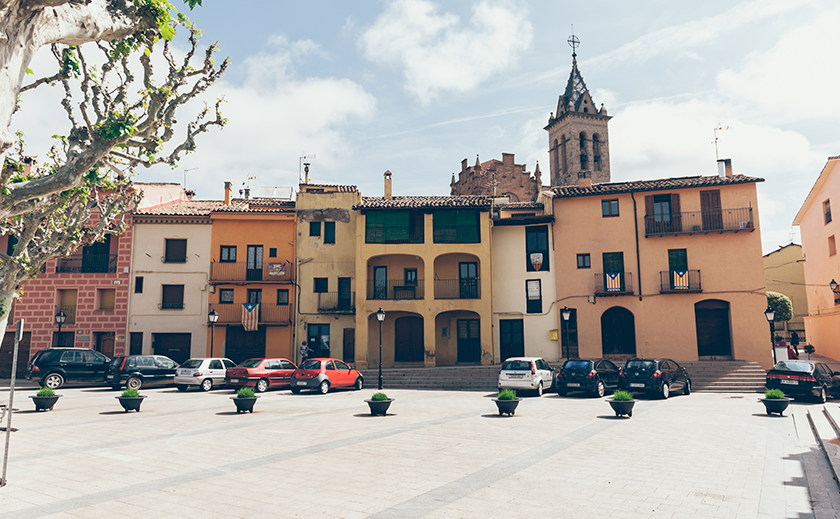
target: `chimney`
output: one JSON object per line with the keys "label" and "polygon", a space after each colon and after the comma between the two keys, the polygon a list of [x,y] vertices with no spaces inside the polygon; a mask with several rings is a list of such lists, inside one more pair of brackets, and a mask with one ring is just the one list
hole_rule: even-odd
{"label": "chimney", "polygon": [[464,158],[461,163],[461,171],[462,173],[466,171],[468,166],[468,160],[465,158]]}
{"label": "chimney", "polygon": [[726,177],[732,177],[733,175],[732,163],[731,159],[727,158],[728,159],[724,159],[725,167],[725,173]]}
{"label": "chimney", "polygon": [[592,184],[592,182],[591,178],[579,178],[578,181],[578,187],[585,188],[591,188]]}
{"label": "chimney", "polygon": [[229,206],[231,203],[231,197],[232,183],[230,182],[224,182],[224,205]]}
{"label": "chimney", "polygon": [[392,183],[391,178],[392,174],[389,170],[384,173],[384,198],[390,200],[392,197]]}
{"label": "chimney", "polygon": [[718,173],[721,178],[733,176],[732,163],[731,159],[727,158],[725,159],[718,159],[717,163],[718,167]]}
{"label": "chimney", "polygon": [[305,181],[306,184],[309,184],[309,169],[310,163],[304,163]]}
{"label": "chimney", "polygon": [[197,191],[191,189],[187,189],[184,191],[185,197],[186,195],[187,200],[193,200]]}
{"label": "chimney", "polygon": [[250,197],[250,188],[245,188],[244,191],[244,197],[245,199],[249,199]]}

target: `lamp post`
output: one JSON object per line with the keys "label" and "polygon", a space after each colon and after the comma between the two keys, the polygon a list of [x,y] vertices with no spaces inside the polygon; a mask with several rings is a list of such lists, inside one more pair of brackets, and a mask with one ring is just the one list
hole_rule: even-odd
{"label": "lamp post", "polygon": [[65,322],[67,317],[66,313],[61,310],[54,316],[55,325],[56,323],[58,326],[58,335],[56,343],[58,347],[62,346],[61,337],[61,330],[62,326]]}
{"label": "lamp post", "polygon": [[562,317],[564,330],[563,331],[563,351],[565,358],[569,358],[568,329],[568,322],[570,318],[571,314],[571,310],[566,306],[560,311]]}
{"label": "lamp post", "polygon": [[770,328],[771,347],[773,352],[774,365],[777,363],[775,345],[773,340],[775,331],[774,321],[775,313],[773,308],[768,305],[767,309],[765,311],[765,316],[769,324]]}
{"label": "lamp post", "polygon": [[382,324],[385,318],[385,313],[380,307],[376,314],[379,324],[379,351],[378,374],[378,389],[381,390],[383,389],[382,362]]}
{"label": "lamp post", "polygon": [[219,315],[214,309],[209,312],[208,316],[208,320],[211,326],[211,347],[210,356],[213,357],[214,337],[214,332],[215,324],[219,317]]}

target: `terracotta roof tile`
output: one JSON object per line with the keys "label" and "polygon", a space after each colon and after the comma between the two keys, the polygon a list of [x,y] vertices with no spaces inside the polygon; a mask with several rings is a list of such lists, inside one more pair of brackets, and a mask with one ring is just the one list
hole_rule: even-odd
{"label": "terracotta roof tile", "polygon": [[361,203],[354,205],[352,209],[384,209],[401,210],[405,209],[464,208],[489,209],[491,205],[490,198],[485,196],[396,196],[389,199],[382,197],[363,197]]}
{"label": "terracotta roof tile", "polygon": [[208,216],[213,210],[224,205],[222,200],[185,200],[178,202],[154,207],[146,209],[138,210],[135,214],[139,216],[148,215],[199,216]]}
{"label": "terracotta roof tile", "polygon": [[270,198],[263,198],[256,197],[247,199],[241,198],[233,198],[230,205],[226,206],[222,203],[217,207],[212,212],[293,212],[295,208],[295,201]]}
{"label": "terracotta roof tile", "polygon": [[593,196],[634,192],[655,191],[738,184],[764,182],[763,178],[751,177],[740,175],[733,175],[732,177],[704,176],[674,178],[616,183],[610,183],[594,184],[590,187],[571,186],[563,187],[555,187],[550,190],[555,198],[567,198],[587,196]]}

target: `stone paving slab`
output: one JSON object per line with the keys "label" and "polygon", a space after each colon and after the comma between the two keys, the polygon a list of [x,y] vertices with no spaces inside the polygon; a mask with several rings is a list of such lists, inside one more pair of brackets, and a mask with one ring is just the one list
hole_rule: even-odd
{"label": "stone paving slab", "polygon": [[808,426],[805,412],[822,410],[820,405],[794,402],[784,417],[766,415],[755,394],[695,394],[662,400],[638,400],[632,418],[616,418],[603,399],[551,396],[524,398],[513,417],[499,417],[488,392],[386,390],[395,399],[387,417],[371,417],[364,402],[375,390],[292,395],[288,390],[262,394],[252,414],[236,414],[228,390],[180,393],[173,388],[147,389],[140,413],[123,413],[109,388],[63,388],[55,411],[36,413],[24,392],[15,394],[15,414],[6,487],[0,489],[0,517],[98,518],[103,517],[238,517],[373,518],[567,517],[654,518],[829,517],[840,509],[840,491]]}

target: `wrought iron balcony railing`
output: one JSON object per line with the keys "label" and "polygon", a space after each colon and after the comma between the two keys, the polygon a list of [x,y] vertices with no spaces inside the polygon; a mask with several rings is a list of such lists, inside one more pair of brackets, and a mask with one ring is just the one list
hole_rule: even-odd
{"label": "wrought iron balcony railing", "polygon": [[443,227],[441,226],[433,228],[433,239],[434,243],[480,243],[480,229],[478,225],[459,225]]}
{"label": "wrought iron balcony railing", "polygon": [[625,272],[619,272],[617,273],[599,273],[595,274],[595,287],[594,294],[600,296],[629,295],[633,295],[632,278],[631,273]]}
{"label": "wrought iron balcony railing", "polygon": [[347,294],[336,292],[318,293],[318,311],[321,313],[355,313],[354,303],[355,299],[355,291]]}
{"label": "wrought iron balcony railing", "polygon": [[700,270],[693,270],[679,271],[669,270],[660,272],[661,293],[695,293],[702,292]]}
{"label": "wrought iron balcony railing", "polygon": [[211,281],[262,281],[283,283],[287,283],[293,280],[292,274],[293,270],[292,262],[272,262],[254,263],[250,264],[246,262],[213,262],[211,265]]}
{"label": "wrought iron balcony railing", "polygon": [[424,280],[421,279],[411,283],[402,280],[389,280],[381,281],[369,280],[367,290],[367,300],[415,300],[424,298]]}
{"label": "wrought iron balcony railing", "polygon": [[645,215],[645,236],[658,235],[690,234],[705,233],[736,232],[745,231],[750,232],[754,230],[752,207],[742,208],[698,211],[649,215]]}
{"label": "wrought iron balcony railing", "polygon": [[111,273],[116,272],[117,262],[117,254],[90,254],[78,253],[65,258],[58,258],[56,265],[56,273]]}
{"label": "wrought iron balcony railing", "polygon": [[[259,314],[259,322],[269,324],[287,324],[291,323],[291,318],[290,305],[281,305],[269,303],[260,303]],[[218,324],[224,324],[241,323],[243,308],[242,303],[234,303],[228,304],[214,303],[209,305],[211,310],[215,310],[219,315]]]}
{"label": "wrought iron balcony railing", "polygon": [[481,293],[480,278],[471,278],[467,279],[449,279],[443,280],[437,279],[434,281],[435,285],[435,299],[481,299]]}

